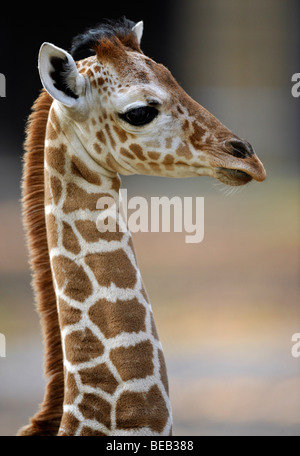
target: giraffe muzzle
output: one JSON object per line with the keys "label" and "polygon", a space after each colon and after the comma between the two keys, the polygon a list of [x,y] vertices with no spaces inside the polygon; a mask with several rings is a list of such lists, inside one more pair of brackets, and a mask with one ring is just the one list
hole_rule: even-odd
{"label": "giraffe muzzle", "polygon": [[225,141],[225,146],[228,151],[228,153],[237,158],[241,158],[242,159],[246,158],[250,158],[255,155],[254,151],[251,145],[251,144],[244,140],[237,139],[233,139],[231,140]]}
{"label": "giraffe muzzle", "polygon": [[225,161],[223,156],[223,162],[226,166],[216,167],[216,178],[227,185],[234,186],[239,186],[247,184],[254,179],[259,182],[265,181],[266,176],[266,172],[263,165],[255,153],[251,145],[247,141],[236,138],[230,140],[226,140],[224,144],[226,152]]}

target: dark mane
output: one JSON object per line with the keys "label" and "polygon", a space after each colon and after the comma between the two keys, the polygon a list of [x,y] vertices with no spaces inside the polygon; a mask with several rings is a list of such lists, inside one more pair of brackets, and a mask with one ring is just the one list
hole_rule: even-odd
{"label": "dark mane", "polygon": [[78,35],[73,39],[71,49],[71,54],[76,61],[90,56],[96,53],[95,49],[99,44],[101,40],[105,38],[111,40],[117,38],[126,46],[136,51],[141,52],[136,35],[131,29],[137,24],[124,16],[123,18],[115,20],[106,20],[103,23],[99,24],[92,28],[88,29],[83,33]]}

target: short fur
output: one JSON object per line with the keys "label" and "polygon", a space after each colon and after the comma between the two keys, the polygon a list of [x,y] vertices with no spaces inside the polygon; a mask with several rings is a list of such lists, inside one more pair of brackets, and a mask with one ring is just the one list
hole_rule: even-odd
{"label": "short fur", "polygon": [[[33,106],[33,111],[29,119],[25,148],[26,152],[25,157],[23,185],[23,198],[24,222],[27,233],[33,276],[33,285],[36,295],[36,304],[41,317],[45,343],[45,355],[46,361],[45,372],[48,382],[45,397],[39,413],[31,420],[31,424],[20,431],[18,435],[57,435],[58,431],[62,436],[69,425],[71,436],[76,432],[74,423],[78,419],[67,410],[62,419],[64,392],[64,379],[61,335],[51,271],[44,210],[45,206],[45,195],[44,172],[44,152],[47,124],[52,98],[43,90],[40,96]],[[227,158],[232,158],[233,148],[235,154],[239,153],[251,152],[247,145],[243,142],[243,149],[236,150],[242,142],[228,130],[221,123],[185,94],[168,71],[162,66],[152,63],[156,69],[153,74],[159,77],[160,84],[168,88],[170,93],[174,95],[174,117],[184,112],[180,109],[181,103],[188,113],[189,122],[186,118],[181,130],[186,130],[185,143],[181,143],[174,155],[181,158],[176,163],[180,165],[189,165],[199,150],[203,150],[203,144],[212,149],[207,156],[211,158],[218,154],[225,162],[234,163]],[[138,41],[136,35],[132,30],[134,23],[125,19],[120,23],[109,23],[87,32],[74,40],[73,55],[78,57],[78,52],[91,49],[102,58],[113,58],[113,62],[118,60],[118,70],[123,66],[128,70],[124,64],[127,55],[129,63],[133,54],[127,50],[139,50]],[[133,288],[137,279],[136,268],[129,258],[126,252],[116,250],[107,254],[99,251],[86,254],[88,249],[85,253],[85,265],[89,267],[100,287],[106,287],[117,280],[116,288]],[[58,277],[58,287],[63,286],[65,279],[64,275],[65,267],[59,268],[63,261],[69,266],[71,279],[77,278],[76,286],[66,291],[72,292],[69,299],[73,299],[72,291],[76,297],[82,292],[81,303],[91,295],[92,289],[87,289],[90,283],[88,275],[81,275],[83,279],[75,272],[82,267],[62,255],[61,259],[56,255],[53,260],[53,274]],[[138,393],[140,402],[136,407],[137,397],[125,392],[125,400],[121,401],[120,411],[130,412],[128,405],[131,397],[132,408],[137,415],[145,407],[154,406],[155,413],[149,408],[151,417],[164,415],[158,403],[170,404],[167,398],[160,402],[160,398],[151,387],[152,395],[145,395]],[[249,161],[248,166],[256,180],[262,181],[265,177],[265,171],[259,159],[255,156],[244,159]],[[94,118],[94,137],[106,144],[110,140],[112,147],[116,147],[108,122],[103,130],[97,132],[97,123]],[[235,185],[237,178],[244,183],[246,173],[236,170],[238,176],[233,173],[234,169],[228,168],[226,176],[221,180],[231,185]],[[129,148],[134,155],[129,154],[129,158],[135,161],[135,157],[139,158],[141,162],[147,161],[139,144],[132,143]],[[118,365],[121,372],[122,367],[125,363],[122,354],[123,347],[117,347],[115,352],[114,365]],[[83,354],[89,352],[90,348],[89,329],[84,322],[81,332],[88,349],[83,350]],[[145,426],[145,417],[142,416],[135,425],[130,421],[123,419],[123,424],[120,428],[132,427]],[[100,396],[98,396],[96,404],[91,407],[87,417],[94,416],[94,412],[102,413]],[[71,196],[71,204],[64,207],[73,212],[76,199],[74,192],[75,185],[68,188]],[[215,146],[209,136],[210,142],[202,140],[208,128],[215,133],[213,138],[217,138],[218,142]],[[166,166],[173,164],[174,158],[170,155],[165,157],[164,166],[162,175],[168,175]],[[154,173],[159,174],[160,168],[152,159],[149,152],[149,168],[143,167],[148,172],[154,164]],[[85,207],[89,194],[98,199],[98,195],[86,192],[78,187]],[[111,169],[118,168],[118,163],[107,154],[106,163]],[[92,335],[92,343],[95,347],[95,352],[102,350],[104,346]],[[72,376],[66,383],[66,397],[71,389],[74,402],[75,398],[72,389]],[[79,405],[88,409],[90,398],[93,394],[86,393],[83,403]],[[72,341],[79,331],[74,330],[65,338],[72,347]],[[142,70],[136,78],[142,78],[147,81],[147,71]],[[231,153],[223,145],[226,138],[231,144]],[[46,159],[55,163],[55,158],[50,152]],[[170,406],[165,409],[165,422],[168,418]],[[166,375],[158,374],[163,377],[157,381],[166,383]],[[111,273],[118,270],[117,276],[111,281]],[[57,76],[55,81],[61,89],[61,81]],[[103,84],[103,78],[98,77],[99,86]],[[102,262],[95,267],[95,263],[99,260],[99,253]],[[151,364],[147,361],[141,364],[146,367]],[[95,207],[95,199],[88,202]],[[123,260],[123,265],[118,269],[118,263]],[[145,65],[150,65],[148,60],[143,59]],[[95,143],[98,149],[102,150],[100,144]],[[99,178],[92,173],[92,180]],[[51,231],[48,243],[51,247]],[[166,143],[172,138],[165,136]],[[122,379],[127,372],[119,374]],[[216,168],[224,173],[225,168]],[[66,304],[58,303],[61,309]],[[124,278],[120,271],[126,271]],[[144,378],[142,372],[137,378]],[[82,355],[77,344],[77,352]],[[121,46],[119,51],[115,43]],[[55,77],[57,68],[53,68]],[[75,349],[72,356],[77,356]],[[74,242],[72,249],[77,248]],[[71,270],[75,263],[75,271]],[[129,81],[136,80],[133,76]],[[193,149],[193,154],[190,148],[190,144]],[[159,399],[156,403],[154,397]],[[107,416],[105,409],[103,414]],[[159,141],[158,150],[161,146]],[[140,293],[144,296],[142,289]],[[155,373],[159,374],[156,368]],[[122,56],[122,60],[117,59]]]}
{"label": "short fur", "polygon": [[[48,381],[44,398],[39,411],[31,420],[31,424],[22,428],[17,435],[24,436],[36,435],[47,436],[57,435],[63,411],[64,386],[63,363],[62,349],[55,292],[53,287],[52,276],[49,258],[44,208],[44,145],[49,111],[53,100],[47,91],[43,90],[34,104],[27,124],[22,188],[23,218],[26,233],[33,279],[32,284],[35,294],[36,307],[40,315],[45,347],[45,376]],[[141,52],[136,35],[132,30],[135,23],[125,18],[115,21],[108,21],[74,38],[71,51],[74,58],[79,59],[95,54],[101,40],[108,41],[119,39],[123,45],[137,51]]]}
{"label": "short fur", "polygon": [[17,435],[23,436],[36,435],[49,436],[57,434],[61,419],[64,391],[63,360],[55,293],[53,286],[47,243],[44,207],[44,142],[49,111],[53,100],[44,89],[34,104],[28,122],[26,132],[24,167],[22,189],[23,217],[26,232],[33,278],[32,284],[35,292],[35,298],[37,309],[40,315],[44,338],[45,350],[45,375],[48,381],[45,396],[39,412],[31,420],[31,424],[21,429]]}

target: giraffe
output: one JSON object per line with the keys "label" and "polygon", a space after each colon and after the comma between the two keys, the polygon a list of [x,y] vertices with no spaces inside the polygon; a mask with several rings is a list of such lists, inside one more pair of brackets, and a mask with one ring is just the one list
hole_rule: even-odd
{"label": "giraffe", "polygon": [[210,176],[228,185],[239,186],[254,180],[261,182],[267,177],[264,168],[248,142],[239,138],[187,94],[175,80],[167,68],[144,55],[140,46],[143,33],[143,22],[136,23],[125,18],[117,21],[108,21],[74,38],[70,53],[50,43],[43,43],[39,55],[39,72],[44,89],[34,104],[27,126],[23,183],[23,210],[37,307],[40,313],[45,345],[45,375],[48,380],[44,400],[39,411],[17,435],[101,436],[126,435],[172,435],[172,416],[165,359],[155,324],[152,309],[139,269],[131,235],[120,216],[115,232],[97,230],[97,217],[101,217],[108,224],[112,216],[108,208],[97,210],[97,200],[109,196],[119,205],[120,175],[138,174],[177,177]]}

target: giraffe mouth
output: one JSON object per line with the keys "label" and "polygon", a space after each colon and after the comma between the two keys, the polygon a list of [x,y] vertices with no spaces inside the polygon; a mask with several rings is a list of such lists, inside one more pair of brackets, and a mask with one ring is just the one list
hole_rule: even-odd
{"label": "giraffe mouth", "polygon": [[241,186],[246,184],[252,181],[253,177],[249,174],[244,171],[243,171],[236,169],[220,168],[216,168],[216,178],[223,183],[230,186]]}

